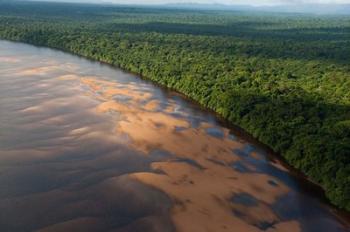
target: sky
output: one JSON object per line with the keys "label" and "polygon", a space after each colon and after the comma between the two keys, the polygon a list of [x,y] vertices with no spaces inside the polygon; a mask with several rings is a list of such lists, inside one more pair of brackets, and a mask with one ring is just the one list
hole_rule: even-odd
{"label": "sky", "polygon": [[290,4],[299,5],[311,3],[332,4],[350,4],[350,0],[51,0],[49,1],[64,2],[89,2],[93,3],[100,2],[110,3],[123,4],[156,4],[179,3],[191,3],[212,4],[216,4],[237,5],[235,4],[244,5],[251,5],[255,6],[270,5],[268,6],[281,5]]}

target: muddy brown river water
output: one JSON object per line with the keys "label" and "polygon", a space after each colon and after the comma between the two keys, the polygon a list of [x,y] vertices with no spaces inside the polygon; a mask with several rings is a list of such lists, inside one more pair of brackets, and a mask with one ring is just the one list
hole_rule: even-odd
{"label": "muddy brown river water", "polygon": [[112,67],[51,49],[4,41],[0,41],[0,231],[39,231],[44,232],[115,231],[145,232],[149,231],[228,232],[278,231],[295,232],[337,232],[350,231],[349,220],[323,201],[319,194],[311,190],[277,159],[273,159],[265,149],[226,126],[213,114],[204,110],[177,94],[160,88],[133,75]]}

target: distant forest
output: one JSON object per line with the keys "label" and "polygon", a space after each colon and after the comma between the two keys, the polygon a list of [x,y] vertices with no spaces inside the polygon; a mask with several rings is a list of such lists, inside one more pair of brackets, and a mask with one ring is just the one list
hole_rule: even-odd
{"label": "distant forest", "polygon": [[302,171],[314,181],[323,186],[330,201],[339,207],[350,211],[350,16],[318,16],[314,15],[224,11],[142,8],[90,5],[47,3],[0,3],[0,38],[56,48],[117,66],[140,75],[184,94],[218,113],[233,123],[241,127],[280,154],[292,165]]}

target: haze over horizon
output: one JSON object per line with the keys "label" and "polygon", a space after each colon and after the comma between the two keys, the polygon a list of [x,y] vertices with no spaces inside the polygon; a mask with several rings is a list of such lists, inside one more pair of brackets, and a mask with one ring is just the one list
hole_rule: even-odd
{"label": "haze over horizon", "polygon": [[317,4],[330,4],[334,5],[345,4],[350,4],[350,0],[251,0],[247,1],[243,0],[42,0],[40,1],[61,2],[98,3],[103,3],[126,4],[141,4],[146,5],[153,4],[151,5],[158,4],[211,4],[234,5],[241,5],[262,6],[267,6],[290,5],[294,5]]}

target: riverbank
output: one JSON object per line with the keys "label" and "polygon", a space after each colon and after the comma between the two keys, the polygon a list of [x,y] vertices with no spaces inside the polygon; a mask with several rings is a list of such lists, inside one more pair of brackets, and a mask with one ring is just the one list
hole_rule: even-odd
{"label": "riverbank", "polygon": [[[213,113],[203,109],[180,94],[155,86],[150,82],[112,67],[52,49],[4,41],[0,41],[0,89],[2,112],[0,119],[1,131],[8,132],[1,135],[0,158],[3,169],[0,179],[0,186],[5,186],[0,193],[0,208],[2,212],[11,212],[0,216],[0,227],[2,231],[32,230],[85,230],[89,228],[94,231],[129,228],[134,231],[204,231],[224,231],[232,227],[247,231],[325,231],[347,231],[349,227],[347,218],[324,203],[317,188],[297,173],[290,169],[253,139],[242,135],[242,131],[231,127]],[[35,220],[40,215],[41,220]]]}
{"label": "riverbank", "polygon": [[[134,71],[129,70],[114,64],[109,63],[104,60],[100,60],[87,56],[64,49],[52,47],[51,48],[70,53],[88,59],[101,62],[105,64],[110,65],[114,67],[119,68],[125,71],[138,76],[146,80],[153,80]],[[208,106],[201,104],[192,97],[187,94],[181,92],[177,89],[172,88],[159,83],[160,82],[153,82],[154,84],[158,84],[160,87],[167,88],[170,90],[175,91],[187,97],[195,103],[199,104],[204,108],[202,109],[212,110],[213,113],[217,114],[217,117],[221,117],[224,123],[229,119],[213,109],[208,108]],[[281,162],[286,162],[284,165],[293,172],[297,176],[301,174],[298,169],[288,165],[286,158],[277,153],[268,145],[262,142],[261,146],[265,146],[265,150],[270,150],[270,152],[279,159],[284,160]],[[234,126],[231,124],[236,122],[228,120],[226,126],[234,127],[237,130],[241,130],[243,136],[249,139],[249,137],[256,139],[250,132],[243,128],[238,126]],[[322,190],[323,195],[324,188],[316,182],[315,182],[307,176],[300,177],[301,182],[305,178],[314,183],[316,187],[312,187],[313,191],[319,192],[318,195]],[[31,44],[38,46],[46,46],[41,44]],[[18,42],[28,43],[27,41],[13,41]],[[344,214],[349,214],[346,212],[339,212],[337,213]],[[341,217],[340,217],[341,220],[347,220]],[[348,215],[344,217],[347,218],[350,216]],[[320,189],[316,188],[320,187]],[[347,223],[346,221],[343,223]]]}
{"label": "riverbank", "polygon": [[[350,210],[350,193],[348,176],[350,176],[349,157],[349,101],[347,95],[350,77],[345,55],[346,47],[342,50],[332,49],[327,50],[332,41],[337,41],[339,34],[326,38],[318,45],[310,36],[299,34],[310,39],[302,42],[287,32],[281,35],[269,34],[279,49],[274,50],[270,42],[259,39],[261,31],[246,31],[240,36],[225,35],[209,26],[201,27],[185,23],[172,33],[165,27],[159,26],[159,31],[153,32],[158,28],[148,24],[123,25],[115,24],[111,31],[106,30],[111,16],[86,22],[84,17],[76,19],[70,26],[50,21],[47,15],[48,21],[27,24],[22,20],[3,19],[9,24],[3,24],[0,34],[2,38],[55,48],[95,60],[101,61],[132,72],[166,87],[180,92],[207,108],[213,110],[229,121],[240,126],[246,131],[284,157],[288,163],[300,170],[325,189],[327,197],[340,208]],[[285,36],[295,48],[304,51],[304,57],[300,57],[286,52],[290,50],[285,43]],[[313,45],[333,58],[322,58],[310,50]],[[313,25],[307,17],[301,19],[304,25]],[[325,24],[333,25],[336,21],[321,18]],[[173,20],[180,20],[176,12],[169,12]],[[187,34],[186,27],[199,34]],[[198,29],[213,31],[209,36]],[[139,13],[140,19],[146,19],[146,14]],[[230,22],[231,18],[214,15]],[[208,15],[203,18],[209,21],[213,16]],[[227,28],[228,32],[236,32],[234,28]],[[247,38],[254,32],[257,38]],[[267,48],[271,48],[271,54],[265,54]],[[232,21],[241,16],[233,16]],[[266,22],[274,21],[267,17]],[[175,25],[167,24],[171,29]],[[51,14],[61,15],[55,11]],[[240,49],[246,51],[241,55]]]}

